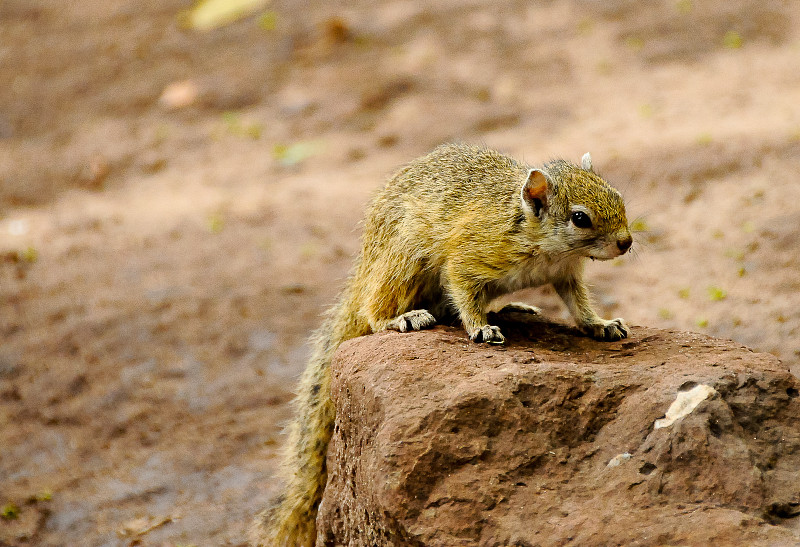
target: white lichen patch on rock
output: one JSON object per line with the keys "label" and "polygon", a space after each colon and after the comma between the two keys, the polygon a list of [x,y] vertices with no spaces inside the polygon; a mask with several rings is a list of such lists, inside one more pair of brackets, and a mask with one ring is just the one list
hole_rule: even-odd
{"label": "white lichen patch on rock", "polygon": [[664,417],[655,421],[654,428],[658,429],[670,426],[676,421],[688,415],[703,401],[717,393],[713,387],[706,385],[700,384],[687,391],[683,391],[679,392],[674,402],[671,404]]}
{"label": "white lichen patch on rock", "polygon": [[613,458],[608,462],[607,467],[610,468],[616,467],[625,462],[631,459],[632,455],[626,452],[627,453],[622,453],[618,455]]}

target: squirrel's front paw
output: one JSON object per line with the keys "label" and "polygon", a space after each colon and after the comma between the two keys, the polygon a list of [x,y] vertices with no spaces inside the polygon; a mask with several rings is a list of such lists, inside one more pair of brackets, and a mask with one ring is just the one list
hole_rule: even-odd
{"label": "squirrel's front paw", "polygon": [[504,343],[505,339],[498,326],[485,325],[469,333],[470,340],[477,343],[502,344]]}
{"label": "squirrel's front paw", "polygon": [[423,309],[419,310],[414,310],[404,313],[388,322],[384,328],[388,330],[396,330],[400,332],[405,332],[416,331],[436,325],[436,319],[431,313]]}
{"label": "squirrel's front paw", "polygon": [[609,341],[616,341],[627,337],[629,333],[629,328],[621,317],[610,320],[600,320],[600,322],[586,325],[583,326],[581,330],[596,340]]}

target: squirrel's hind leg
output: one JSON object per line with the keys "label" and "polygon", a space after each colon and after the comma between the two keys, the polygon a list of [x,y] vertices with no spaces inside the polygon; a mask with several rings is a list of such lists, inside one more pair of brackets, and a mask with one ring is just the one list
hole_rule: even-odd
{"label": "squirrel's hind leg", "polygon": [[402,332],[416,331],[431,327],[436,324],[436,319],[431,313],[423,309],[418,309],[407,312],[400,315],[389,321],[383,328],[386,330],[395,330]]}

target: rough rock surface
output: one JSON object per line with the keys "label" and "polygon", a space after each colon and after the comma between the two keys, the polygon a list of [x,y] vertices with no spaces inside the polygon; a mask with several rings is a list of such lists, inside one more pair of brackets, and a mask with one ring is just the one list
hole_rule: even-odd
{"label": "rough rock surface", "polygon": [[[697,334],[635,327],[629,339],[611,344],[576,336],[573,329],[544,323],[499,323],[509,340],[504,347],[470,344],[462,331],[445,327],[418,333],[383,333],[350,341],[339,349],[333,368],[333,394],[338,416],[329,454],[329,483],[318,515],[319,545],[800,545],[800,384],[773,355],[755,353],[743,346]],[[691,412],[665,427],[654,428],[680,394],[699,385],[714,388]]]}

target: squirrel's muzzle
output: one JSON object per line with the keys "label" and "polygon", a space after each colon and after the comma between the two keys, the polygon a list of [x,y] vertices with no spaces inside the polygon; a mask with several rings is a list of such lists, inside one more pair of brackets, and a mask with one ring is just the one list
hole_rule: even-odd
{"label": "squirrel's muzzle", "polygon": [[627,236],[619,239],[617,239],[617,246],[621,253],[622,254],[626,253],[630,248],[633,242],[632,236],[628,235]]}

